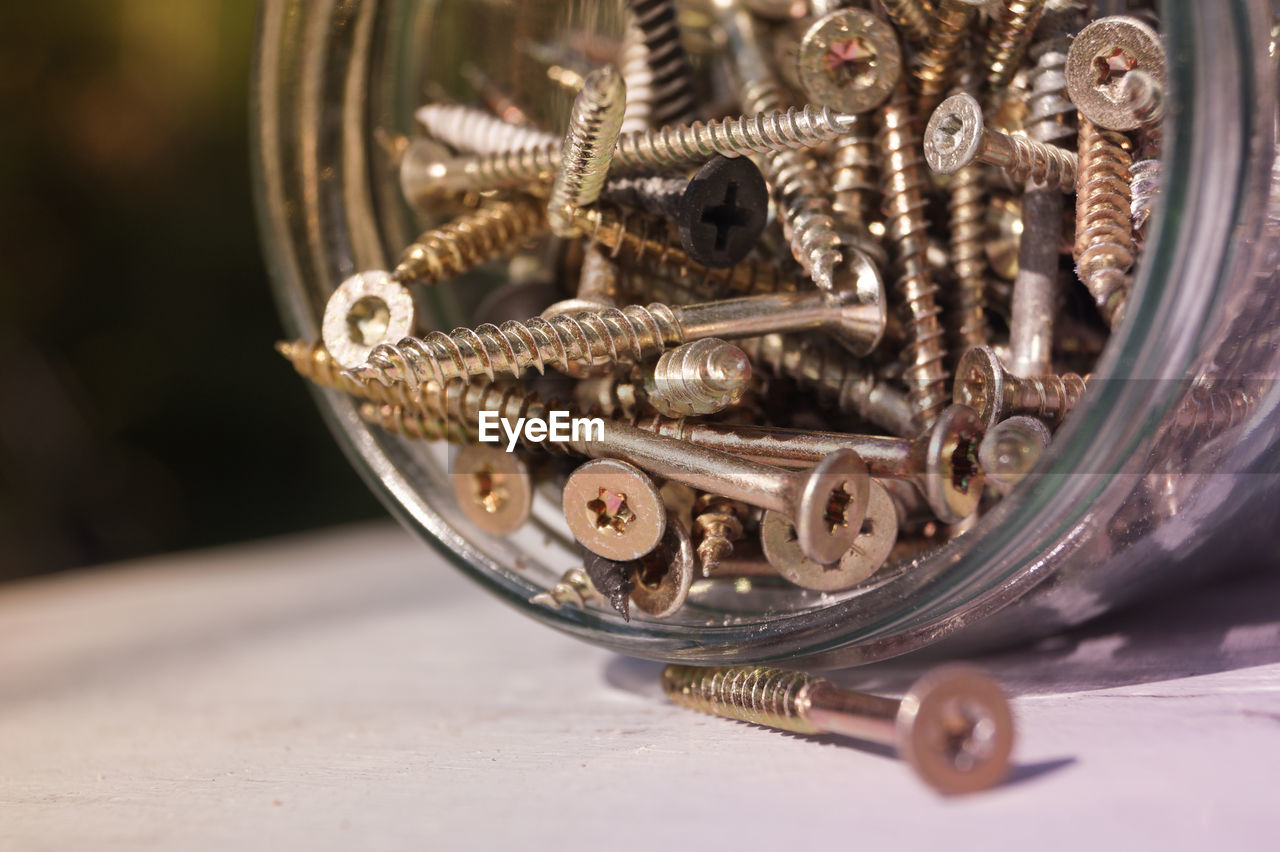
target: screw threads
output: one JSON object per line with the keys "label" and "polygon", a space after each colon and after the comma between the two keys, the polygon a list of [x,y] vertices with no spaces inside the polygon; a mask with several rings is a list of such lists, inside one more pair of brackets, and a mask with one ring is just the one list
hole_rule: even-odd
{"label": "screw threads", "polygon": [[921,132],[912,112],[912,101],[904,84],[899,84],[894,96],[881,110],[881,127],[877,140],[882,159],[882,176],[885,186],[883,203],[888,235],[892,242],[898,275],[896,286],[906,312],[905,377],[918,428],[928,428],[948,403],[942,327],[938,318],[940,311],[936,303],[937,288],[932,282],[927,256],[929,244],[928,225],[924,212],[926,183],[921,150]]}
{"label": "screw threads", "polygon": [[626,28],[620,63],[620,69],[626,88],[626,98],[621,133],[644,131],[650,129],[652,122],[654,97],[653,86],[653,74],[649,66],[649,52],[644,41],[644,35],[632,21]]}
{"label": "screw threads", "polygon": [[1047,145],[1022,136],[1003,134],[996,131],[987,131],[994,136],[1001,137],[1007,142],[1007,159],[1003,158],[995,164],[1001,167],[1016,181],[1043,184],[1069,191],[1075,186],[1077,175],[1077,157],[1075,153],[1052,145]]}
{"label": "screw threads", "polygon": [[879,186],[876,180],[875,147],[868,116],[859,114],[850,125],[850,132],[833,142],[831,165],[832,209],[844,227],[861,235],[867,228],[873,214],[873,204],[878,203]]}
{"label": "screw threads", "polygon": [[743,536],[743,527],[740,516],[742,511],[737,503],[722,495],[704,494],[695,503],[694,529],[702,536],[696,549],[703,576],[710,576],[722,562],[734,553],[734,543]]}
{"label": "screw threads", "polygon": [[610,257],[617,261],[641,265],[653,270],[665,272],[683,282],[687,282],[709,299],[729,295],[759,295],[796,290],[795,282],[782,276],[776,267],[758,262],[743,262],[728,268],[709,268],[698,264],[668,238],[669,229],[666,223],[649,217],[631,213],[625,215],[599,208],[580,211],[577,215],[577,225],[586,238],[610,249]]}
{"label": "screw threads", "polygon": [[625,86],[621,76],[615,68],[607,66],[589,73],[575,98],[561,152],[561,163],[553,183],[547,209],[551,228],[559,237],[577,236],[573,218],[574,212],[593,203],[598,199],[607,174],[621,125],[625,106]]}
{"label": "screw threads", "polygon": [[931,3],[926,0],[881,0],[881,4],[893,23],[909,40],[918,44],[926,42],[931,32],[929,17],[932,11]]}
{"label": "screw threads", "polygon": [[855,415],[898,435],[914,434],[913,409],[902,394],[878,380],[870,368],[833,347],[821,346],[808,339],[793,335],[771,334],[737,341],[755,366],[763,366],[776,375],[784,376],[815,393],[820,403],[834,408],[841,413]]}
{"label": "screw threads", "polygon": [[1067,78],[1066,69],[1069,44],[1067,38],[1055,38],[1032,49],[1037,60],[1030,78],[1030,91],[1027,97],[1028,116],[1025,121],[1026,132],[1034,140],[1048,144],[1062,144],[1076,136],[1076,109],[1067,96]]}
{"label": "screw threads", "polygon": [[432,137],[460,151],[483,154],[545,144],[554,144],[556,139],[553,135],[530,127],[513,124],[483,110],[461,105],[427,104],[416,111],[415,116]]}
{"label": "screw threads", "polygon": [[677,347],[662,353],[654,367],[651,379],[646,381],[647,401],[658,412],[669,417],[709,415],[716,413],[738,402],[749,388],[751,377],[751,364],[746,354],[735,345],[715,338],[704,338]]}
{"label": "screw threads", "polygon": [[683,332],[671,308],[655,302],[647,307],[636,305],[526,320],[504,322],[500,327],[485,323],[473,329],[459,328],[448,333],[432,332],[421,338],[406,338],[398,344],[382,344],[375,348],[366,363],[349,371],[356,379],[375,380],[384,384],[403,382],[416,389],[429,380],[442,385],[453,380],[484,376],[492,381],[502,372],[518,378],[530,366],[542,374],[548,366],[564,371],[576,366],[591,367],[607,363],[638,362],[660,354],[668,344],[683,343]]}
{"label": "screw threads", "polygon": [[1173,429],[1183,442],[1206,441],[1243,422],[1253,411],[1256,399],[1241,388],[1224,389],[1201,387],[1192,387],[1175,413]]}
{"label": "screw threads", "polygon": [[1077,190],[1075,256],[1077,274],[1092,295],[1107,324],[1114,328],[1122,320],[1128,288],[1127,274],[1134,261],[1135,251],[1132,233],[1128,141],[1124,134],[1100,129],[1080,115],[1080,166]]}
{"label": "screw threads", "polygon": [[966,45],[968,32],[977,8],[973,0],[940,0],[935,9],[928,35],[913,61],[913,72],[918,82],[922,106],[926,112],[932,109],[949,86],[959,64],[958,59]]}
{"label": "screw threads", "polygon": [[553,587],[530,598],[529,603],[542,604],[558,610],[564,604],[570,604],[581,609],[596,593],[585,571],[580,568],[571,568],[562,575],[559,581]]}
{"label": "screw threads", "polygon": [[694,118],[696,101],[693,85],[693,71],[682,44],[675,9],[671,0],[627,0],[635,19],[634,23],[643,35],[647,62],[652,76],[654,121],[660,125],[688,122]]}
{"label": "screw threads", "polygon": [[1045,4],[1045,0],[1008,0],[1000,5],[1000,15],[994,22],[988,39],[984,62],[987,83],[993,94],[998,95],[1008,87],[1021,64],[1028,45]]}
{"label": "screw threads", "polygon": [[1153,158],[1135,161],[1130,165],[1131,219],[1135,240],[1145,234],[1145,226],[1153,211],[1157,197],[1162,193],[1162,161]]}
{"label": "screw threads", "polygon": [[456,277],[486,261],[513,249],[522,241],[542,228],[545,223],[543,206],[529,198],[509,201],[489,201],[476,211],[468,213],[441,227],[425,232],[403,252],[392,274],[392,278],[406,284],[433,285]]}
{"label": "screw threads", "polygon": [[1086,389],[1087,378],[1074,373],[1032,377],[1006,377],[1006,416],[1024,415],[1054,421],[1059,420],[1072,410]]}
{"label": "screw threads", "polygon": [[820,732],[807,718],[810,691],[817,681],[807,674],[765,667],[744,666],[703,669],[688,666],[670,665],[663,670],[662,683],[664,691],[673,702],[685,708],[717,716],[808,734]]}
{"label": "screw threads", "polygon": [[986,201],[983,190],[982,168],[974,163],[962,168],[951,177],[949,206],[950,218],[950,257],[957,281],[953,322],[953,346],[959,352],[971,346],[986,344],[989,334],[985,313],[985,282],[987,267],[985,248],[985,223]]}
{"label": "screw threads", "polygon": [[413,403],[407,387],[402,385],[384,386],[380,384],[356,379],[346,374],[343,367],[335,361],[321,342],[309,343],[303,340],[276,342],[275,349],[291,363],[297,373],[318,386],[338,390],[353,396],[384,404],[405,405]]}
{"label": "screw threads", "polygon": [[430,415],[407,406],[366,402],[358,409],[362,420],[377,426],[388,432],[415,440],[432,441],[444,441],[457,444],[474,442],[474,433],[445,417],[436,415]]}

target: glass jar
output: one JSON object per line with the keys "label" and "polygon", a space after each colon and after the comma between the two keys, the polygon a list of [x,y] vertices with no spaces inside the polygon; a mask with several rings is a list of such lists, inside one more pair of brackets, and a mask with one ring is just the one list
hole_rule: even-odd
{"label": "glass jar", "polygon": [[[551,609],[528,602],[579,561],[554,494],[536,495],[532,521],[510,538],[490,538],[468,522],[453,499],[446,448],[403,440],[363,423],[351,398],[317,390],[318,404],[355,466],[396,516],[496,597],[558,629],[628,655],[684,662],[796,661],[812,666],[855,665],[947,640],[946,650],[1042,635],[1144,596],[1258,559],[1275,564],[1280,504],[1280,423],[1277,406],[1280,227],[1280,174],[1275,165],[1276,81],[1271,10],[1266,2],[1169,0],[1161,5],[1171,88],[1166,115],[1163,189],[1124,322],[1098,363],[1088,391],[1033,472],[966,533],[925,556],[880,570],[873,580],[849,592],[827,594],[760,583],[696,584],[684,609],[666,621],[637,616],[628,624],[605,607]],[[514,38],[581,27],[617,36],[621,18],[615,4],[584,2],[511,4],[393,0],[264,0],[255,86],[257,191],[263,236],[286,329],[291,335],[316,340],[327,296],[344,278],[364,269],[383,269],[423,226],[405,204],[395,176],[396,138],[410,133],[413,110],[432,86],[457,92],[464,63],[510,72],[502,82],[518,92],[523,84]],[[485,269],[452,286],[433,287],[425,298],[425,326],[446,329],[465,323],[481,295],[503,283]],[[546,126],[563,127],[569,98],[538,98]]]}

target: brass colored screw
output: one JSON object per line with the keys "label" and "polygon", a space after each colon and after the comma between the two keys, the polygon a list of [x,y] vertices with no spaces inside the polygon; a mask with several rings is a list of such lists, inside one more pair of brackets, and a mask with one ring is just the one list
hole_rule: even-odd
{"label": "brass colored screw", "polygon": [[590,72],[575,98],[561,152],[561,161],[553,183],[547,209],[551,229],[558,237],[578,236],[573,214],[598,200],[608,171],[621,126],[625,107],[625,87],[621,75],[611,65]]}
{"label": "brass colored screw", "polygon": [[846,113],[862,113],[880,106],[894,90],[901,73],[901,52],[896,33],[889,25],[868,11],[851,8],[839,8],[817,18],[803,35],[796,58],[797,74],[804,93],[812,102],[825,104]]}
{"label": "brass colored screw", "polygon": [[1080,166],[1076,207],[1076,237],[1074,247],[1077,275],[1092,295],[1107,324],[1114,329],[1122,320],[1128,293],[1128,273],[1135,259],[1131,203],[1129,142],[1122,133],[1097,129],[1082,113],[1080,120]]}
{"label": "brass colored screw", "polygon": [[994,99],[1002,98],[1004,90],[1009,86],[1021,64],[1045,4],[1045,0],[1007,0],[999,4],[1000,12],[988,37],[984,62],[987,83]]}
{"label": "brass colored screw", "polygon": [[928,223],[924,213],[926,180],[920,153],[919,125],[913,113],[913,102],[905,83],[901,82],[891,101],[880,110],[881,126],[877,139],[882,159],[882,180],[885,184],[884,207],[888,232],[893,244],[897,278],[895,286],[905,310],[907,342],[903,358],[907,363],[903,376],[914,411],[917,428],[923,429],[932,424],[947,403],[944,340],[936,298],[937,290],[927,258],[929,244]]}
{"label": "brass colored screw", "polygon": [[581,610],[587,602],[597,596],[596,592],[584,570],[574,567],[565,572],[557,583],[550,589],[532,596],[528,602],[545,605],[553,609],[558,609],[565,604],[569,604]]}
{"label": "brass colored screw", "polygon": [[697,499],[694,508],[694,530],[702,537],[696,550],[703,577],[710,576],[722,561],[730,557],[734,551],[734,544],[743,534],[742,517],[744,513],[738,503],[722,495],[704,494]]}
{"label": "brass colored screw", "polygon": [[988,342],[989,333],[985,312],[985,296],[987,265],[985,250],[986,226],[984,219],[987,203],[981,165],[969,164],[952,175],[949,187],[950,234],[949,252],[956,279],[952,328],[953,350],[959,351]]}
{"label": "brass colored screw", "polygon": [[979,447],[978,457],[988,481],[1000,491],[1006,493],[1031,471],[1051,441],[1051,433],[1041,420],[1025,416],[1014,416],[1001,421],[988,431]]}
{"label": "brass colored screw", "polygon": [[687,599],[695,574],[695,559],[690,535],[680,521],[673,516],[668,516],[666,535],[657,548],[636,561],[631,600],[637,608],[654,618],[660,619],[670,617],[682,607]]}
{"label": "brass colored screw", "polygon": [[975,161],[993,165],[1006,171],[1013,180],[1048,184],[1069,192],[1075,188],[1078,158],[1071,152],[1020,136],[1011,136],[985,126],[980,106],[972,96],[963,93],[949,97],[934,111],[925,133],[924,152],[930,168],[941,174],[950,174]]}
{"label": "brass colored screw", "polygon": [[549,366],[563,371],[575,365],[627,362],[637,363],[659,354],[668,346],[708,337],[735,338],[780,331],[826,328],[848,340],[856,351],[868,352],[879,338],[884,324],[883,305],[863,305],[856,290],[842,294],[815,292],[754,296],[685,306],[670,306],[659,303],[542,318],[444,332],[432,332],[422,338],[406,338],[396,345],[385,344],[376,348],[366,363],[350,371],[355,378],[388,384],[399,381],[417,387],[430,380],[442,384],[458,378],[486,377],[492,380],[501,372],[517,377],[530,367],[542,372]]}
{"label": "brass colored screw", "polygon": [[978,9],[986,0],[937,0],[929,33],[922,47],[914,56],[913,72],[918,82],[921,95],[921,107],[926,112],[932,110],[948,87],[960,64],[959,60],[965,49],[967,37]]}
{"label": "brass colored screw", "polygon": [[1070,373],[1022,378],[1012,375],[989,347],[974,347],[962,357],[955,382],[954,399],[957,404],[967,406],[977,412],[988,430],[1013,415],[1027,415],[1050,421],[1059,421],[1072,410],[1085,390],[1088,377]]}
{"label": "brass colored screw", "polygon": [[[1076,36],[1069,51],[1067,66],[1068,87],[1072,100],[1087,119],[1100,128],[1119,131],[1134,130],[1151,119],[1152,111],[1160,108],[1159,99],[1166,79],[1166,58],[1158,33],[1144,22],[1132,16],[1110,16],[1093,21]],[[1128,76],[1139,72],[1146,78],[1127,84]]]}
{"label": "brass colored screw", "polygon": [[516,455],[488,445],[472,444],[461,449],[451,465],[451,477],[456,499],[466,518],[486,533],[504,536],[517,531],[530,518],[533,498],[532,479],[525,463]]}
{"label": "brass colored screw", "polygon": [[[688,125],[671,125],[658,130],[619,135],[611,166],[618,171],[675,166],[706,160],[717,154],[728,157],[766,153],[791,148],[809,147],[840,137],[847,129],[852,117],[814,104],[761,114]],[[530,184],[548,183],[559,169],[560,145],[553,143],[531,147],[443,160],[415,155],[411,149],[401,165],[401,183],[407,197],[525,187]]]}
{"label": "brass colored screw", "polygon": [[650,477],[630,463],[609,458],[600,458],[582,464],[568,477],[563,492],[563,512],[570,529],[579,543],[594,553],[611,560],[624,562],[640,558],[658,546],[665,532],[667,513],[657,486]]}
{"label": "brass colored screw", "polygon": [[676,703],[691,710],[805,734],[831,732],[895,748],[925,782],[946,795],[973,792],[995,786],[1007,772],[1014,737],[1014,726],[1007,700],[994,680],[973,668],[955,665],[934,668],[914,683],[901,701],[840,689],[828,681],[802,673],[752,666],[709,668],[668,665],[661,676],[664,692]]}
{"label": "brass colored screw", "polygon": [[930,36],[932,27],[930,21],[933,10],[931,0],[881,0],[881,4],[895,26],[909,40],[916,44],[924,44]]}
{"label": "brass colored screw", "polygon": [[381,404],[396,405],[412,405],[413,401],[409,388],[403,385],[391,386],[361,381],[344,374],[344,368],[331,357],[323,343],[298,340],[277,342],[274,347],[294,368],[297,373],[318,386],[336,390]]}
{"label": "brass colored screw", "polygon": [[410,405],[379,404],[367,402],[360,405],[359,412],[361,419],[392,434],[412,439],[431,442],[440,441],[457,444],[466,444],[475,440],[475,432],[447,417],[427,414]]}

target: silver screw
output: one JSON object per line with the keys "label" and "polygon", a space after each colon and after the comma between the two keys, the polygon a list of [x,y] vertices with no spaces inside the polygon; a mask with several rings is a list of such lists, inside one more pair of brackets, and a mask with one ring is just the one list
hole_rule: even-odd
{"label": "silver screw", "polygon": [[1122,131],[1135,130],[1144,124],[1153,105],[1134,104],[1133,98],[1143,99],[1142,80],[1137,81],[1138,89],[1126,91],[1125,79],[1134,72],[1142,72],[1150,82],[1147,98],[1162,90],[1166,81],[1166,58],[1158,33],[1139,19],[1127,16],[1113,16],[1098,19],[1084,28],[1073,41],[1068,55],[1067,68],[1068,89],[1072,100],[1080,111],[1090,122],[1104,129]]}
{"label": "silver screw", "polygon": [[661,414],[671,417],[714,414],[739,402],[749,387],[752,373],[750,360],[742,350],[730,343],[714,338],[704,338],[664,352],[644,382],[648,403]]}
{"label": "silver screw", "polygon": [[552,185],[547,211],[551,230],[560,237],[573,237],[581,234],[574,220],[575,213],[598,199],[608,171],[621,126],[625,107],[625,87],[621,75],[610,65],[589,73],[575,98],[561,152],[561,161]]}
{"label": "silver screw", "polygon": [[986,127],[980,105],[971,95],[961,93],[948,98],[934,112],[927,126],[924,143],[925,158],[931,169],[942,174],[952,174],[972,162],[982,162],[1001,168],[1015,180],[1043,183],[1071,193],[1075,187],[1077,160],[1075,153],[1019,136],[1011,136]]}
{"label": "silver screw", "polygon": [[979,446],[978,458],[988,481],[1004,494],[1010,490],[1029,473],[1051,441],[1051,434],[1043,422],[1033,417],[1015,416],[1001,421],[988,431]]}
{"label": "silver screw", "polygon": [[1073,408],[1085,391],[1087,378],[1074,373],[1019,378],[1009,372],[990,347],[974,347],[963,356],[958,367],[954,391],[954,402],[975,410],[988,430],[1013,415],[1027,415],[1051,421],[1061,420]]}

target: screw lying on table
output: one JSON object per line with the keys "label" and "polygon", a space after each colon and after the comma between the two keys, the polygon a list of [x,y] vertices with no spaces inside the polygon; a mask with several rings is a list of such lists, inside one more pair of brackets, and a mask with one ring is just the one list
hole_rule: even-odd
{"label": "screw lying on table", "polygon": [[935,110],[926,128],[924,145],[925,157],[931,169],[942,174],[951,174],[974,161],[986,163],[1005,170],[1014,180],[1049,184],[1069,193],[1075,189],[1077,158],[1074,153],[1020,136],[1012,136],[986,127],[980,105],[972,96],[962,93],[950,97]]}
{"label": "screw lying on table", "polygon": [[768,189],[758,167],[749,159],[716,156],[699,169],[689,181],[668,177],[620,178],[606,184],[603,195],[611,201],[635,206],[668,217],[676,223],[682,247],[693,261],[711,268],[727,268],[744,259],[756,245],[767,221]]}
{"label": "screw lying on table", "polygon": [[1137,18],[1126,16],[1113,16],[1095,20],[1083,29],[1072,42],[1067,61],[1068,89],[1072,100],[1082,114],[1094,124],[1104,129],[1122,131],[1135,130],[1144,123],[1142,110],[1135,110],[1125,89],[1126,78],[1135,71],[1147,75],[1154,87],[1162,89],[1166,81],[1166,59],[1158,33]]}
{"label": "screw lying on table", "polygon": [[598,199],[608,171],[621,126],[625,104],[625,86],[618,71],[610,65],[590,72],[574,100],[567,132],[562,145],[559,167],[556,172],[547,206],[548,220],[554,234],[563,237],[574,237],[579,233],[574,220],[574,213]]}
{"label": "screw lying on table", "polygon": [[1014,415],[1026,415],[1051,421],[1059,421],[1075,406],[1086,387],[1087,378],[1074,373],[1021,378],[1011,374],[989,347],[974,347],[962,357],[955,380],[954,399],[957,404],[966,406],[976,411],[988,430],[999,422]]}
{"label": "screw lying on table", "polygon": [[1007,772],[1014,736],[1014,724],[1007,700],[994,680],[974,668],[956,665],[937,667],[915,682],[901,701],[837,688],[827,680],[801,673],[763,667],[700,668],[670,664],[662,673],[662,688],[680,706],[706,713],[805,734],[835,733],[895,748],[925,782],[944,794],[969,793],[999,784]]}

